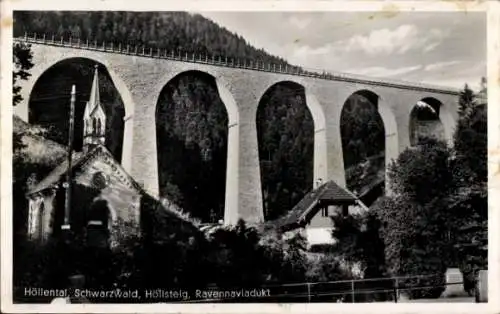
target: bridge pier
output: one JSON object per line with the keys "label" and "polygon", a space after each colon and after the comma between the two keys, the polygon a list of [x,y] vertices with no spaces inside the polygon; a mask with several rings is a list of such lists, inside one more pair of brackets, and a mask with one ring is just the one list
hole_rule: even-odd
{"label": "bridge pier", "polygon": [[248,223],[258,223],[264,221],[260,175],[260,167],[259,163],[256,128],[249,122],[238,125],[234,124],[229,126],[228,135],[228,150],[226,172],[226,192],[224,218],[224,225],[234,225],[241,219]]}
{"label": "bridge pier", "polygon": [[[384,97],[379,97],[377,107],[378,112],[382,120],[384,125],[385,137],[385,195],[388,196],[392,195],[392,191],[390,188],[390,180],[388,174],[388,170],[392,162],[398,158],[400,152],[398,144],[398,126],[393,112],[390,107],[389,101]],[[409,137],[409,134],[405,135]]]}
{"label": "bridge pier", "polygon": [[[444,138],[447,143],[449,147],[453,147],[454,143],[453,138],[458,119],[458,114],[456,114],[457,110],[452,107],[456,107],[458,105],[448,102],[442,102],[440,109],[439,115],[439,119],[443,125],[444,131]],[[455,112],[455,117],[454,115]]]}
{"label": "bridge pier", "polygon": [[121,163],[124,169],[130,174],[132,170],[132,160],[133,136],[134,132],[133,131],[134,126],[133,114],[126,116],[125,115],[124,119],[124,131],[122,151],[122,161]]}
{"label": "bridge pier", "polygon": [[314,124],[314,147],[313,154],[314,158],[313,165],[313,187],[315,187],[316,182],[320,181],[324,182],[328,182],[328,150],[326,126],[326,120],[324,110],[317,98],[310,90],[307,86],[305,89],[305,96],[306,104],[313,118]]}
{"label": "bridge pier", "polygon": [[124,167],[138,183],[142,185],[145,190],[155,197],[159,197],[159,183],[157,151],[156,125],[155,106],[150,104],[154,102],[154,95],[147,93],[150,95],[136,95],[133,90],[136,106],[133,117],[129,118],[125,121],[125,126],[123,152],[122,162],[125,162]]}
{"label": "bridge pier", "polygon": [[228,143],[226,173],[226,189],[224,219],[224,225],[234,225],[241,219],[250,224],[264,222],[261,181],[256,122],[256,110],[257,106],[243,106],[257,101],[254,95],[247,90],[244,85],[239,88],[233,88],[229,92],[229,88],[218,79],[216,79],[217,86],[220,98],[225,105],[228,113],[229,122],[228,129]]}

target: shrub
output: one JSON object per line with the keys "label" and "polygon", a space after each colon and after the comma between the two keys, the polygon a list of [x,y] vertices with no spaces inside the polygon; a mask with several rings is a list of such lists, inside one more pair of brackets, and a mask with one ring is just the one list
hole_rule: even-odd
{"label": "shrub", "polygon": [[[409,290],[408,294],[413,298],[428,297],[438,297],[444,289],[445,272],[448,264],[448,244],[445,237],[446,225],[439,213],[440,204],[433,202],[426,206],[417,204],[403,195],[392,198],[385,198],[373,209],[379,213],[382,224],[381,234],[385,245],[385,258],[388,274],[392,276],[410,276],[433,275],[432,279],[423,279],[413,280],[402,283],[410,287],[438,285],[434,288]],[[434,208],[437,213],[433,212]]]}

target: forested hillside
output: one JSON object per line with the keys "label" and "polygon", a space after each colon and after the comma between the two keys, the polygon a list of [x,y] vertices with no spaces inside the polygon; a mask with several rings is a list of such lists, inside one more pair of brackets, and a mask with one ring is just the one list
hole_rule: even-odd
{"label": "forested hillside", "polygon": [[[158,101],[156,113],[158,160],[161,195],[168,197],[195,216],[205,221],[214,221],[223,217],[227,139],[227,114],[218,94],[212,77],[196,72],[188,72],[167,83]],[[135,45],[197,53],[249,59],[272,63],[286,63],[282,59],[248,45],[242,37],[227,30],[200,15],[180,12],[14,12],[14,36],[21,36],[26,32],[46,33],[61,36]],[[312,186],[314,129],[312,117],[306,106],[303,88],[282,83],[271,88],[260,101],[257,120],[263,194],[266,218],[275,218],[293,206]],[[77,85],[77,101],[75,139],[77,148],[81,147],[81,119],[90,88],[93,71],[93,61],[84,59],[71,59],[50,69],[37,83],[30,99],[30,123],[53,125],[52,138],[65,145],[67,130],[69,92],[73,83]],[[369,156],[384,153],[384,135],[383,126],[374,106],[361,96],[355,95],[348,100],[340,122],[346,167],[358,164]],[[107,126],[107,146],[120,161],[123,135],[123,104],[105,69],[102,65],[99,69],[101,95],[109,122]],[[357,179],[348,178],[349,184]]]}
{"label": "forested hillside", "polygon": [[71,12],[64,11],[56,12],[27,12],[21,11],[15,13],[14,36],[22,36],[26,32],[30,32],[53,34],[57,37],[61,36],[94,40],[101,42],[129,44],[154,48],[165,48],[171,50],[178,50],[191,53],[208,54],[218,56],[226,56],[230,58],[246,58],[265,62],[286,63],[283,59],[269,54],[261,49],[257,49],[247,44],[244,39],[200,15],[183,12]]}

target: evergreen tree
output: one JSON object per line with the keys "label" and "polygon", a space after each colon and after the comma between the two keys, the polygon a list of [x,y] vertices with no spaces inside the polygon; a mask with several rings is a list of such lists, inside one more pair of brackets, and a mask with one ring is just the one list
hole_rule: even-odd
{"label": "evergreen tree", "polygon": [[476,96],[474,92],[469,87],[466,83],[464,89],[460,92],[459,101],[459,116],[462,117],[468,117],[472,111],[473,108],[476,104]]}
{"label": "evergreen tree", "polygon": [[467,109],[460,112],[458,125],[454,135],[454,146],[455,154],[452,166],[456,191],[450,195],[448,200],[450,208],[453,212],[452,220],[455,255],[456,262],[464,275],[464,289],[472,294],[478,270],[487,268],[487,214],[488,210],[487,205],[487,105],[478,105],[475,100],[475,96],[466,86],[460,96],[460,104]]}
{"label": "evergreen tree", "polygon": [[454,146],[457,160],[462,167],[467,168],[471,171],[472,179],[483,182],[487,180],[487,116],[486,105],[478,106],[475,93],[466,86],[460,94],[460,98],[459,102],[461,110],[459,112],[459,120],[454,135]]}
{"label": "evergreen tree", "polygon": [[21,87],[16,84],[19,79],[26,80],[32,75],[28,72],[33,66],[32,60],[33,56],[31,51],[31,47],[29,44],[19,43],[14,43],[13,52],[13,63],[14,67],[13,74],[13,105],[15,106],[23,100],[21,94],[20,96]]}

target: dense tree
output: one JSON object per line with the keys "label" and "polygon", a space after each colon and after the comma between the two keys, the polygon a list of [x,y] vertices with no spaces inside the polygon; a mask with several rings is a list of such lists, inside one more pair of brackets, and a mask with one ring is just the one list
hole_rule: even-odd
{"label": "dense tree", "polygon": [[370,156],[380,155],[385,153],[385,134],[383,121],[377,111],[376,104],[373,104],[368,98],[358,94],[352,94],[344,105],[342,111],[340,125],[344,162],[344,166],[348,168],[366,160]]}
{"label": "dense tree", "polygon": [[12,161],[13,205],[13,220],[14,243],[25,237],[27,229],[28,207],[28,203],[25,195],[33,184],[49,173],[64,157],[66,153],[64,147],[43,137],[51,132],[45,128],[33,127],[27,124],[16,117],[13,118],[13,157]]}
{"label": "dense tree", "polygon": [[459,112],[460,117],[464,118],[470,115],[472,111],[472,110],[476,104],[476,96],[472,89],[471,90],[467,84],[465,84],[464,89],[460,92],[458,113]]}
{"label": "dense tree", "polygon": [[257,130],[259,146],[259,152],[265,215],[267,219],[275,219],[293,207],[312,187],[312,180],[314,127],[311,114],[306,107],[304,89],[300,86],[291,84],[279,84],[274,86],[265,94],[261,100],[257,114]]}
{"label": "dense tree", "polygon": [[337,252],[343,255],[348,262],[355,263],[360,262],[364,274],[364,278],[379,278],[385,276],[386,269],[384,255],[384,243],[380,236],[380,221],[374,212],[365,213],[363,214],[346,216],[338,215],[332,217],[334,228],[332,232],[332,236],[336,241],[335,247]]}
{"label": "dense tree", "polygon": [[[27,234],[28,212],[28,202],[25,195],[35,182],[50,172],[64,157],[66,153],[64,147],[54,142],[45,139],[44,137],[49,131],[43,128],[34,127],[30,126],[16,117],[14,117],[13,124],[13,137],[12,184],[13,244],[13,258],[14,260],[13,267],[14,280],[27,280],[26,278],[22,279],[17,277],[27,271],[26,264],[29,260],[34,260],[33,255],[37,249],[36,245],[32,245],[26,242]],[[23,282],[19,286],[29,286],[29,282]],[[38,267],[33,274],[41,273]]]}
{"label": "dense tree", "polygon": [[[333,247],[335,253],[343,257],[343,259],[351,264],[355,264],[359,265],[363,273],[362,277],[366,279],[384,278],[387,274],[387,269],[385,259],[385,245],[381,233],[381,223],[375,212],[367,212],[348,216],[338,215],[332,217],[333,227],[332,236],[336,241]],[[392,283],[390,280],[380,279],[357,284],[357,289],[377,290],[381,291],[378,293],[356,296],[361,301],[386,300],[391,295]]]}
{"label": "dense tree", "polygon": [[[459,121],[455,132],[453,149],[447,147],[445,143],[429,138],[421,140],[418,145],[404,151],[390,167],[391,188],[396,194],[376,203],[373,209],[382,224],[381,235],[385,244],[385,257],[388,274],[413,275],[429,274],[433,276],[405,284],[442,284],[442,274],[447,267],[459,266],[465,277],[465,287],[467,291],[473,288],[477,271],[487,266],[487,146],[486,105],[477,103],[475,93],[466,86],[459,97]],[[431,296],[439,296],[440,288],[420,290],[411,293],[412,297]]]}
{"label": "dense tree", "polygon": [[158,160],[161,195],[171,199],[186,211],[206,222],[222,219],[224,207],[227,145],[227,115],[225,107],[220,99],[213,77],[195,72],[181,75],[166,86],[157,105],[157,146],[159,150]]}
{"label": "dense tree", "polygon": [[460,116],[454,136],[454,149],[455,153],[451,165],[453,172],[456,189],[449,197],[449,206],[453,213],[452,225],[453,229],[455,259],[464,276],[464,287],[467,291],[472,292],[478,270],[487,268],[487,225],[488,213],[487,190],[487,105],[479,103],[475,95],[466,85],[460,96]]}
{"label": "dense tree", "polygon": [[439,286],[443,284],[445,270],[453,263],[450,254],[450,213],[446,199],[452,189],[452,174],[449,166],[450,150],[445,143],[432,139],[425,139],[420,142],[419,146],[403,151],[395,162],[390,166],[389,175],[395,196],[386,199],[375,205],[374,210],[382,224],[381,234],[385,245],[385,257],[389,275],[427,275],[431,276],[408,282],[401,282],[405,285],[435,285],[434,289],[421,289],[409,291],[412,297],[438,297],[444,288]]}
{"label": "dense tree", "polygon": [[391,187],[396,194],[408,196],[411,200],[421,204],[426,204],[436,198],[446,195],[452,183],[452,174],[448,166],[450,151],[445,143],[432,138],[428,138],[421,141],[417,147],[412,149],[407,149],[400,154],[395,163],[390,166],[388,174],[392,182]]}
{"label": "dense tree", "polygon": [[23,100],[21,94],[20,96],[21,87],[16,84],[19,79],[23,80],[27,80],[31,75],[29,71],[33,66],[32,60],[33,56],[31,50],[30,44],[20,43],[14,43],[13,50],[13,64],[14,68],[13,73],[13,105],[15,106]]}
{"label": "dense tree", "polygon": [[469,180],[473,182],[483,182],[487,181],[487,115],[486,104],[478,105],[475,94],[466,86],[460,95],[460,102],[459,121],[454,136],[454,145],[457,161],[464,168],[471,171]]}

